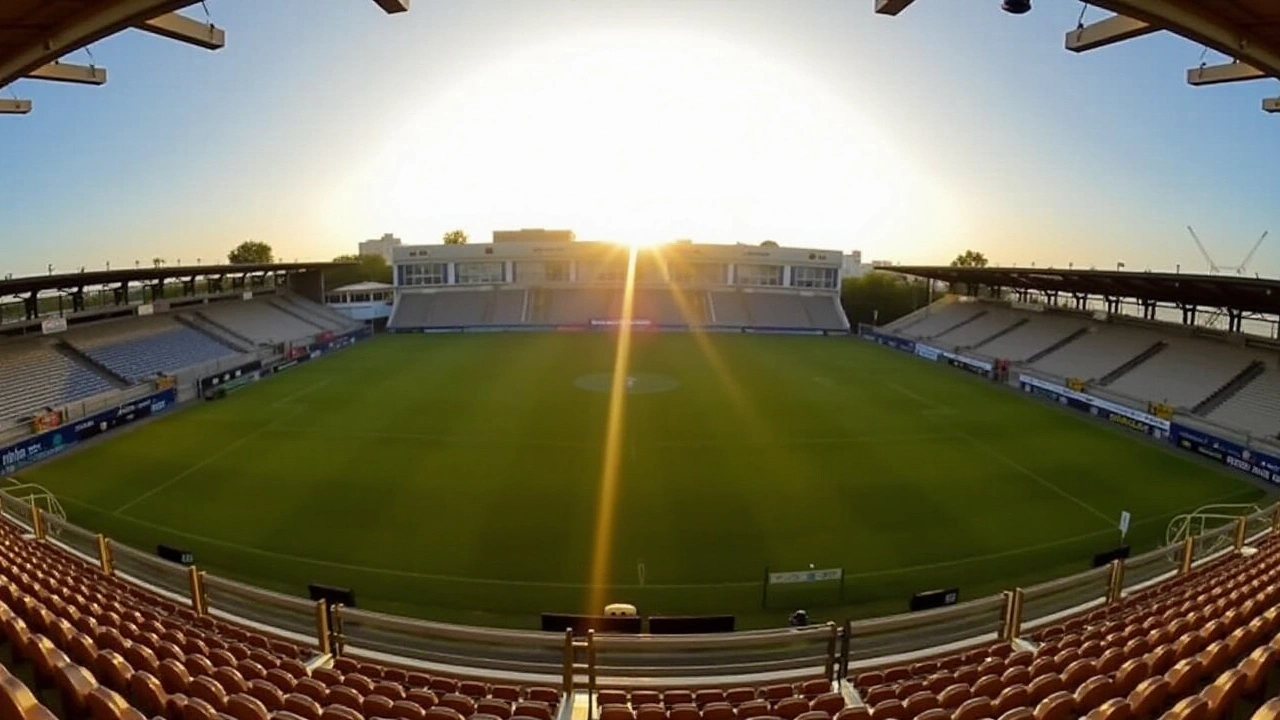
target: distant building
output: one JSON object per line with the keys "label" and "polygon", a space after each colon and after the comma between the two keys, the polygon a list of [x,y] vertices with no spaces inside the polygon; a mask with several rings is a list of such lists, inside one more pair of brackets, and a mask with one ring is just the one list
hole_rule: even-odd
{"label": "distant building", "polygon": [[539,228],[526,228],[526,229],[502,231],[493,231],[493,240],[494,244],[512,242],[563,243],[572,242],[577,238],[572,230],[551,230]]}
{"label": "distant building", "polygon": [[394,298],[394,286],[385,283],[369,282],[362,282],[336,288],[326,293],[326,303],[332,308],[354,320],[371,322],[390,317]]}
{"label": "distant building", "polygon": [[361,256],[370,256],[375,255],[383,257],[390,265],[393,260],[393,249],[402,245],[402,241],[390,233],[386,233],[381,238],[368,240],[360,242],[358,248],[358,254]]}
{"label": "distant building", "polygon": [[862,262],[862,255],[860,250],[854,250],[842,256],[841,277],[860,277],[864,272],[864,268]]}

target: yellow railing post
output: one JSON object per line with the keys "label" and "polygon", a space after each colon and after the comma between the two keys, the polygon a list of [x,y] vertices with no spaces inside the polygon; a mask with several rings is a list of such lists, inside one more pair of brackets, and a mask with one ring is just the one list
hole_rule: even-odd
{"label": "yellow railing post", "polygon": [[825,624],[829,632],[827,647],[827,656],[825,670],[825,677],[830,680],[834,678],[836,663],[837,644],[839,632],[834,622],[829,621]]}
{"label": "yellow railing post", "polygon": [[1188,535],[1184,540],[1180,565],[1179,574],[1186,574],[1190,572],[1194,558],[1195,546],[1195,537]]}
{"label": "yellow railing post", "polygon": [[565,696],[571,696],[573,689],[574,679],[575,649],[572,629],[566,627],[563,650],[562,685]]}
{"label": "yellow railing post", "polygon": [[204,584],[204,573],[193,565],[188,567],[189,593],[192,610],[198,615],[202,616],[207,614],[207,599]]}
{"label": "yellow railing post", "polygon": [[34,498],[31,501],[32,520],[33,534],[37,540],[44,540],[46,537],[46,532],[44,518],[42,510],[38,507]]}
{"label": "yellow railing post", "polygon": [[331,631],[328,605],[326,600],[321,599],[316,601],[315,610],[317,645],[318,649],[321,654],[330,654],[332,649],[331,636]]}
{"label": "yellow railing post", "polygon": [[110,576],[114,574],[114,565],[109,542],[105,535],[99,533],[96,538],[99,553],[99,557],[101,569],[106,575]]}
{"label": "yellow railing post", "polygon": [[1124,564],[1122,560],[1116,559],[1111,562],[1108,583],[1108,589],[1106,601],[1109,604],[1117,602],[1120,598],[1122,593],[1124,574]]}
{"label": "yellow railing post", "polygon": [[1002,641],[1011,642],[1018,638],[1020,631],[1023,600],[1023,592],[1021,588],[1015,588],[1014,590],[1001,592],[1004,599],[1001,618],[1001,627],[999,633],[999,637]]}
{"label": "yellow railing post", "polygon": [[588,711],[587,720],[592,720],[595,715],[595,702],[597,691],[596,683],[597,679],[595,636],[595,629],[589,629],[587,636],[588,690]]}
{"label": "yellow railing post", "polygon": [[340,603],[331,606],[330,625],[331,634],[330,653],[335,657],[341,657],[345,649],[345,640],[343,634],[343,622],[342,613],[344,605]]}
{"label": "yellow railing post", "polygon": [[1234,548],[1237,552],[1244,546],[1247,532],[1247,516],[1239,516],[1236,521]]}

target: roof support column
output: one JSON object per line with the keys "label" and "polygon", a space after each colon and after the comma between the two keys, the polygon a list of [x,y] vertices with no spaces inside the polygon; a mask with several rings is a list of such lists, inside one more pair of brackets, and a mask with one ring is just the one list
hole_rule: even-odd
{"label": "roof support column", "polygon": [[1195,325],[1196,321],[1197,307],[1194,305],[1178,304],[1182,312],[1182,323],[1185,325]]}
{"label": "roof support column", "polygon": [[1143,319],[1152,321],[1156,320],[1156,311],[1157,307],[1154,301],[1147,299],[1140,300],[1143,311]]}
{"label": "roof support column", "polygon": [[1073,293],[1073,298],[1075,302],[1075,310],[1086,310],[1087,308],[1089,297],[1088,293]]}
{"label": "roof support column", "polygon": [[1228,319],[1228,331],[1236,333],[1242,332],[1243,311],[1238,310],[1231,308],[1225,308]]}
{"label": "roof support column", "polygon": [[23,300],[26,319],[32,320],[38,317],[38,295],[37,291],[31,291]]}

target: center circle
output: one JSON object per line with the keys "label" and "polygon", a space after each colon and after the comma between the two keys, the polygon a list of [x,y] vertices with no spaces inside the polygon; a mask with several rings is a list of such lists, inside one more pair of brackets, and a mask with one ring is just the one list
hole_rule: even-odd
{"label": "center circle", "polygon": [[[654,373],[628,373],[623,382],[623,389],[629,394],[645,394],[671,391],[679,386],[679,382],[669,375]],[[574,385],[580,389],[592,392],[611,393],[614,377],[613,373],[595,373],[581,376],[574,381]]]}

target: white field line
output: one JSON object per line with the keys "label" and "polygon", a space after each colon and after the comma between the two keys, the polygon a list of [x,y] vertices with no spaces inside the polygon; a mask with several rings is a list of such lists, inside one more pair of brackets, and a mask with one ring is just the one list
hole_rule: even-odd
{"label": "white field line", "polygon": [[[110,514],[120,516],[126,510],[164,490],[215,461],[225,456],[238,447],[272,429],[289,415],[285,415],[255,430],[226,446],[221,450],[124,504]],[[331,378],[315,383],[273,404],[274,407],[293,407],[295,412],[302,410],[305,406],[292,406],[294,400],[331,382]]]}
{"label": "white field line", "polygon": [[1113,518],[1107,515],[1038,474],[1028,469],[987,444],[963,432],[956,431],[954,434],[965,439],[994,458],[1011,467],[1060,495],[1068,499],[1111,525],[1118,523],[1118,516]]}
{"label": "white field line", "polygon": [[[65,502],[105,514],[114,514],[119,518],[136,525],[213,546],[225,548],[267,558],[372,574],[447,582],[466,583],[495,586],[568,588],[579,589],[591,586],[581,583],[530,581],[471,577],[426,573],[343,563],[267,550],[178,530],[131,516],[120,514],[66,497]],[[881,577],[961,565],[1040,551],[1114,533],[1115,529],[1107,529],[1024,547],[952,560],[850,574],[845,577],[858,578]],[[758,587],[761,580],[747,580],[712,583],[675,584],[622,584],[609,586],[616,589],[678,589]],[[1167,520],[1206,504],[1231,499],[1253,489],[1245,489],[1202,502],[1193,507],[1134,521],[1133,528]]]}

